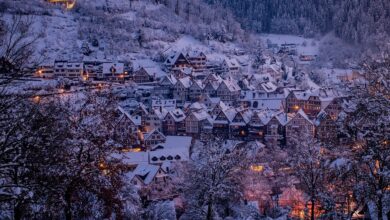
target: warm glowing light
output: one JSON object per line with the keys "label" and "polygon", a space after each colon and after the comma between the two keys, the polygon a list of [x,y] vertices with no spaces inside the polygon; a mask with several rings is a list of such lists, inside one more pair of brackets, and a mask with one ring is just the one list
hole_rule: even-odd
{"label": "warm glowing light", "polygon": [[299,110],[299,106],[297,105],[296,105],[292,108],[295,110]]}
{"label": "warm glowing light", "polygon": [[144,141],[144,135],[138,128],[137,132],[138,136],[141,141]]}
{"label": "warm glowing light", "polygon": [[244,130],[241,130],[240,133],[241,136],[245,136],[246,134]]}
{"label": "warm glowing light", "polygon": [[68,10],[70,10],[74,8],[76,4],[76,0],[49,0],[50,3],[56,3],[65,4],[65,8]]}
{"label": "warm glowing light", "polygon": [[58,92],[60,93],[64,93],[64,89],[59,89]]}
{"label": "warm glowing light", "polygon": [[299,212],[299,216],[302,220],[305,216],[305,212],[303,210]]}
{"label": "warm glowing light", "polygon": [[127,148],[122,150],[122,152],[126,153],[131,152],[141,152],[142,150],[142,149],[138,147],[136,148]]}
{"label": "warm glowing light", "polygon": [[99,163],[99,168],[104,169],[106,167],[104,163]]}
{"label": "warm glowing light", "polygon": [[257,172],[262,172],[264,169],[265,168],[261,165],[251,165],[250,168],[252,171]]}
{"label": "warm glowing light", "polygon": [[38,95],[34,97],[33,100],[35,103],[38,103],[40,100],[41,99],[40,96],[38,96]]}

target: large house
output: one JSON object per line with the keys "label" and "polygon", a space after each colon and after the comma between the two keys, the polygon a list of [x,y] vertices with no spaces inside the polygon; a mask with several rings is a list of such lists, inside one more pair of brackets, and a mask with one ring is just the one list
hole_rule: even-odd
{"label": "large house", "polygon": [[233,80],[231,79],[227,79],[229,80],[223,80],[217,89],[216,93],[219,98],[226,103],[232,105],[237,102],[239,101],[241,90],[237,83]]}
{"label": "large house", "polygon": [[103,63],[102,66],[103,67],[102,72],[101,74],[97,74],[97,78],[101,79],[120,80],[124,80],[129,78],[129,76],[127,72],[125,72],[124,67],[124,63]]}
{"label": "large house", "polygon": [[313,123],[302,109],[300,109],[287,123],[285,126],[286,142],[287,145],[291,145],[295,143],[300,140],[301,137],[314,137],[315,131],[315,127]]}
{"label": "large house", "polygon": [[173,94],[174,86],[176,85],[177,81],[177,79],[171,74],[170,74],[161,78],[161,79],[159,82],[158,86],[155,87],[155,93],[165,98],[173,98]]}
{"label": "large house", "polygon": [[232,58],[233,59],[225,59],[222,63],[222,69],[223,69],[225,73],[229,73],[231,75],[237,75],[240,71],[241,66],[240,65],[236,59]]}
{"label": "large house", "polygon": [[199,101],[199,100],[201,97],[203,91],[203,87],[202,82],[198,80],[194,80],[192,84],[189,89],[189,100],[194,101]]}
{"label": "large house", "polygon": [[144,144],[146,148],[150,148],[155,145],[165,142],[166,138],[161,132],[155,129],[150,132],[144,133]]}
{"label": "large house", "polygon": [[251,111],[245,110],[241,110],[240,112],[239,110],[229,125],[230,126],[229,131],[230,138],[244,138],[248,137],[249,133],[249,129],[248,124],[250,120],[251,116]]}
{"label": "large house", "polygon": [[173,97],[176,99],[178,104],[183,105],[185,101],[187,101],[188,100],[189,90],[192,84],[192,81],[190,77],[186,77],[178,80],[179,81],[175,84],[174,89]]}
{"label": "large house", "polygon": [[83,63],[79,62],[74,62],[62,60],[56,60],[54,63],[54,77],[57,78],[61,77],[73,79],[79,79],[82,77],[83,71]]}
{"label": "large house", "polygon": [[168,56],[164,64],[167,68],[168,70],[179,69],[189,67],[191,67],[191,64],[187,58],[180,52],[175,52]]}
{"label": "large house", "polygon": [[295,113],[299,111],[301,109],[312,119],[316,117],[321,110],[321,101],[319,96],[315,94],[314,94],[310,91],[291,91],[287,97],[286,100],[286,104],[287,112],[290,113]]}
{"label": "large house", "polygon": [[207,111],[203,109],[198,109],[196,110],[190,110],[190,111],[185,120],[186,129],[186,133],[189,135],[195,136],[199,136],[206,127],[208,131],[211,123],[211,118]]}
{"label": "large house", "polygon": [[165,135],[169,135],[184,134],[186,130],[185,125],[185,120],[186,116],[184,112],[180,109],[174,109],[176,110],[169,111],[166,115],[162,122],[162,130]]}
{"label": "large house", "polygon": [[331,115],[327,113],[328,112],[322,110],[318,115],[315,120],[314,122],[316,127],[315,128],[315,135],[317,139],[324,143],[336,143],[337,141],[337,126],[336,122]]}
{"label": "large house", "polygon": [[117,110],[118,110],[117,115],[118,115],[117,126],[116,128],[122,132],[126,132],[133,133],[137,131],[141,125],[141,117],[137,115],[130,115],[130,113],[122,108],[123,107],[118,107]]}
{"label": "large house", "polygon": [[[280,146],[285,145],[286,142],[285,137],[285,126],[290,119],[291,119],[290,116],[282,111],[278,111],[280,112],[273,113],[270,119],[266,119],[264,120],[269,120],[268,121],[265,126],[265,132],[264,139],[268,146]],[[265,118],[266,118],[270,117],[267,115],[265,115]]]}
{"label": "large house", "polygon": [[138,164],[136,168],[131,172],[127,173],[126,176],[130,182],[136,186],[141,187],[141,188],[149,185],[153,183],[163,183],[167,181],[168,176],[164,170],[159,165],[145,164]]}
{"label": "large house", "polygon": [[36,78],[37,77],[46,78],[53,78],[54,76],[54,69],[53,65],[43,65],[39,67],[38,67],[35,73]]}
{"label": "large house", "polygon": [[187,60],[189,61],[191,65],[195,72],[202,72],[206,70],[206,65],[207,59],[206,55],[202,52],[196,51],[191,51],[193,52],[188,52],[186,55]]}
{"label": "large house", "polygon": [[230,124],[233,120],[235,116],[237,113],[236,109],[232,108],[228,108],[224,110],[219,112],[219,114],[215,116],[213,123],[213,133],[218,136],[227,137],[229,137],[230,129]]}
{"label": "large house", "polygon": [[147,83],[155,81],[156,78],[159,70],[156,68],[151,68],[141,67],[141,68],[133,72],[132,78],[134,82],[139,83]]}

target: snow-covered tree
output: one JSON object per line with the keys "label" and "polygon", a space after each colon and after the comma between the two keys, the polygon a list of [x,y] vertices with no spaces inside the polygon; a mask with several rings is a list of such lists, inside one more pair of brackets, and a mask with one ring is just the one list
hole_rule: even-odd
{"label": "snow-covered tree", "polygon": [[21,70],[28,64],[34,63],[34,61],[32,60],[34,52],[34,46],[40,36],[33,31],[33,24],[34,18],[30,16],[17,15],[13,15],[9,20],[5,21],[1,21],[1,28],[3,33],[0,36],[0,74],[5,74],[9,76],[11,74],[15,75],[17,73]]}
{"label": "snow-covered tree", "polygon": [[308,197],[310,208],[309,215],[312,220],[316,219],[316,212],[315,214],[316,207],[320,206],[320,202],[322,198],[326,195],[326,188],[327,164],[327,159],[324,155],[324,149],[322,149],[320,142],[315,139],[310,135],[306,134],[309,132],[303,132],[300,136],[296,138],[296,144],[295,148],[291,151],[292,157],[291,155],[290,165],[293,170],[293,175],[299,179],[298,189],[299,187]]}
{"label": "snow-covered tree", "polygon": [[176,213],[173,201],[162,201],[160,202],[155,202],[150,204],[146,210],[147,215],[147,219],[154,220],[158,220],[162,219],[167,220],[176,220]]}
{"label": "snow-covered tree", "polygon": [[365,81],[351,89],[349,102],[345,107],[346,116],[342,118],[343,125],[341,130],[354,142],[352,147],[355,152],[352,157],[358,178],[355,187],[355,196],[359,199],[364,199],[367,205],[374,204],[374,210],[371,210],[373,214],[372,218],[384,219],[385,204],[389,204],[389,194],[388,187],[390,183],[390,105],[390,83],[390,60],[388,56],[381,60],[369,62],[365,66]]}
{"label": "snow-covered tree", "polygon": [[220,139],[210,137],[202,144],[197,145],[198,154],[194,156],[185,168],[183,186],[181,190],[183,196],[187,204],[187,209],[182,219],[213,219],[217,216],[231,216],[231,206],[238,203],[242,198],[243,194],[242,179],[242,172],[247,169],[247,155],[246,150],[237,146],[233,149],[229,147],[229,144]]}

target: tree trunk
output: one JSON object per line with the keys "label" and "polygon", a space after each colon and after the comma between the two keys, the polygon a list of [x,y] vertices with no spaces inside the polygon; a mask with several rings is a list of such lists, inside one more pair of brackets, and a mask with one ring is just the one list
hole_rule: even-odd
{"label": "tree trunk", "polygon": [[314,216],[315,208],[315,201],[313,198],[311,201],[311,220],[315,220],[315,214]]}
{"label": "tree trunk", "polygon": [[21,220],[22,218],[22,212],[20,203],[19,202],[15,205],[14,209],[13,218],[15,220]]}
{"label": "tree trunk", "polygon": [[383,201],[382,196],[379,196],[378,205],[377,204],[378,216],[378,220],[383,220]]}
{"label": "tree trunk", "polygon": [[213,218],[212,212],[213,212],[212,208],[212,204],[211,199],[208,203],[207,212],[207,220],[212,220]]}
{"label": "tree trunk", "polygon": [[71,206],[72,204],[71,199],[72,195],[72,191],[68,188],[65,193],[65,199],[66,203],[65,210],[65,216],[66,220],[72,220],[72,210]]}

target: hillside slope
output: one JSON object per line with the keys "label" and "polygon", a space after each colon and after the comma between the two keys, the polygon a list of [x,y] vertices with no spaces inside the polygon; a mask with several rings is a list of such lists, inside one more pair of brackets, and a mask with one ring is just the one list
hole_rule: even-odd
{"label": "hillside slope", "polygon": [[238,22],[234,20],[232,15],[222,8],[211,9],[207,4],[202,1],[183,0],[179,2],[167,0],[163,1],[151,0],[139,1],[117,0],[78,0],[76,6],[71,10],[66,10],[61,6],[51,4],[43,0],[26,1],[20,0],[4,0],[2,4],[3,14],[3,20],[10,22],[11,15],[17,14],[34,15],[34,30],[43,34],[38,42],[36,52],[40,56],[44,55],[47,61],[60,58],[77,59],[85,55],[85,47],[89,48],[88,56],[99,58],[105,58],[123,56],[145,56],[157,58],[167,48],[167,44],[171,44],[184,36],[191,36],[202,42],[213,40],[221,42],[239,42],[244,38],[244,34]]}

